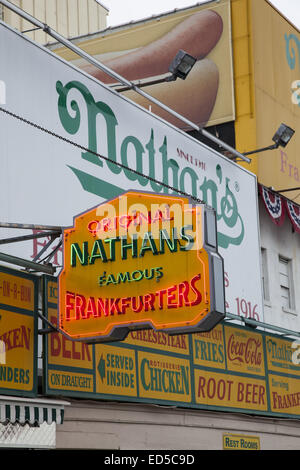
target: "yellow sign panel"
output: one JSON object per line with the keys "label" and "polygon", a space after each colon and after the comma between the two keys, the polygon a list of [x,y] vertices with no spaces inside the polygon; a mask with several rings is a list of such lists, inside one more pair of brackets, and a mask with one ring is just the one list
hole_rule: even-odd
{"label": "yellow sign panel", "polygon": [[6,272],[0,272],[0,303],[5,305],[33,311],[34,307],[34,298],[35,294],[34,283],[29,279],[10,274]]}
{"label": "yellow sign panel", "polygon": [[130,330],[149,327],[170,332],[206,331],[214,326],[224,317],[225,305],[224,299],[223,262],[217,252],[215,214],[204,205],[192,206],[187,198],[175,196],[166,196],[131,191],[111,201],[102,204],[75,218],[74,227],[64,230],[64,268],[59,277],[59,327],[71,338],[91,342],[105,342],[115,339],[124,339]]}
{"label": "yellow sign panel", "polygon": [[150,329],[148,330],[139,330],[130,332],[124,342],[126,344],[130,344],[143,347],[148,347],[166,351],[173,353],[180,353],[188,355],[189,353],[189,336],[184,334],[171,336],[161,331],[155,331]]}
{"label": "yellow sign panel", "polygon": [[57,304],[58,296],[58,287],[57,282],[48,281],[47,286],[47,300],[50,304],[51,303]]}
{"label": "yellow sign panel", "polygon": [[0,373],[0,389],[10,389],[26,391],[31,391],[34,385],[33,366],[33,362],[35,347],[35,343],[34,320],[32,316],[24,315],[10,311],[0,309],[0,344],[1,350]]}
{"label": "yellow sign panel", "polygon": [[139,383],[139,391],[140,397],[146,398],[157,399],[180,402],[191,402],[191,378],[190,361],[186,359],[163,355],[149,353],[142,351],[138,351]]}
{"label": "yellow sign panel", "polygon": [[263,342],[263,337],[259,334],[247,330],[230,327],[225,326],[226,349],[228,370],[236,372],[241,372],[250,374],[261,375],[265,374]]}
{"label": "yellow sign panel", "polygon": [[232,434],[223,434],[223,450],[260,450],[260,440],[259,436],[248,435]]}
{"label": "yellow sign panel", "polygon": [[90,374],[79,373],[70,371],[66,371],[58,370],[60,371],[52,370],[48,370],[48,381],[50,388],[53,388],[57,390],[61,390],[87,392],[93,392],[94,380],[92,375]]}
{"label": "yellow sign panel", "polygon": [[1,306],[0,311],[0,393],[5,394],[14,393],[18,395],[32,396],[36,393],[37,383],[37,315],[35,311],[37,305],[37,286],[36,279],[32,276],[28,274],[3,267],[0,267],[0,302]]}
{"label": "yellow sign panel", "polygon": [[[54,394],[61,393],[66,395],[71,391],[73,396],[135,401],[173,405],[199,409],[227,410],[239,412],[249,412],[266,416],[300,417],[299,368],[296,343],[271,334],[222,322],[210,331],[178,335],[169,335],[163,331],[156,331],[151,329],[130,331],[123,343],[97,344],[88,345],[82,342],[72,341],[60,333],[47,334],[48,348],[48,363],[45,367],[48,381],[47,393]],[[259,443],[255,436],[238,436],[226,434],[226,449],[258,449]],[[54,296],[48,304],[48,318],[55,325],[55,281],[46,291]]]}
{"label": "yellow sign panel", "polygon": [[265,336],[266,347],[268,368],[270,370],[278,372],[294,374],[295,375],[300,375],[300,365],[299,361],[296,361],[294,357],[296,356],[296,349],[292,347],[293,342],[286,340],[273,336]]}
{"label": "yellow sign panel", "polygon": [[224,374],[195,369],[195,397],[196,403],[204,405],[220,406],[225,407],[264,411],[268,409],[267,398],[267,394],[265,380]]}
{"label": "yellow sign panel", "polygon": [[300,415],[300,394],[299,379],[296,378],[279,376],[269,374],[268,379],[269,383],[270,397],[270,404],[272,412],[290,414]]}
{"label": "yellow sign panel", "polygon": [[111,394],[127,396],[137,396],[136,371],[135,351],[130,349],[120,348],[112,346],[102,345],[96,345],[95,348],[97,372],[96,387],[97,393],[104,394]]}
{"label": "yellow sign panel", "polygon": [[207,367],[213,367],[219,369],[226,369],[225,355],[224,342],[223,327],[221,325],[217,325],[214,329],[209,332],[201,333],[195,333],[192,337],[193,344],[194,364]]}
{"label": "yellow sign panel", "polygon": [[[49,361],[53,364],[64,366],[75,367],[86,369],[91,369],[93,366],[93,354],[91,345],[74,341],[72,341],[63,335],[57,332],[54,332],[49,335],[48,344],[48,353]],[[51,323],[56,326],[57,320],[57,309],[48,308],[48,318]]]}

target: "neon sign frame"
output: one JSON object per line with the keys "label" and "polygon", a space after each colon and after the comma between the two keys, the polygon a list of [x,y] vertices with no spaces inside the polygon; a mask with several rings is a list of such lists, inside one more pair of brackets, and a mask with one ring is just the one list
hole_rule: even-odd
{"label": "neon sign frame", "polygon": [[[199,331],[209,331],[225,317],[225,297],[223,260],[217,250],[217,240],[216,219],[214,210],[204,205],[191,206],[191,201],[180,196],[173,196],[134,191],[128,191],[121,196],[105,202],[75,217],[73,226],[64,230],[64,247],[63,251],[64,267],[59,276],[59,305],[58,322],[63,333],[71,339],[91,343],[118,341],[125,339],[129,331],[150,328],[172,334],[189,333]],[[127,295],[118,294],[122,286],[114,287],[118,295],[112,298],[111,289],[107,294],[107,286],[98,286],[98,294],[94,295],[95,286],[87,293],[67,287],[69,274],[67,269],[68,263],[76,269],[76,258],[80,261],[79,267],[88,266],[91,259],[92,270],[95,260],[88,252],[88,241],[84,241],[82,253],[79,247],[73,261],[66,249],[71,247],[69,238],[74,239],[74,234],[85,231],[95,243],[99,235],[100,227],[104,228],[100,238],[107,241],[108,230],[105,230],[106,225],[97,220],[93,213],[101,206],[111,203],[115,204],[123,196],[130,198],[141,198],[148,203],[156,201],[167,203],[174,200],[182,206],[188,203],[192,209],[188,209],[196,218],[196,229],[200,231],[196,249],[189,251],[180,245],[180,256],[184,263],[190,266],[188,256],[192,257],[193,264],[197,263],[197,269],[193,268],[190,280],[174,279],[174,271],[170,283],[165,279],[164,262],[159,263],[164,282],[164,288],[150,291],[147,285],[142,295],[132,295],[132,285],[141,283],[126,284],[130,291]],[[127,223],[121,228],[120,217],[126,217],[123,213],[112,219],[116,222],[111,228],[128,231],[129,223],[133,218],[127,214]],[[160,318],[156,313],[160,311],[164,317],[167,309],[176,313],[169,318]],[[148,219],[141,217],[138,226],[152,222],[148,211]],[[107,262],[116,260],[115,256],[109,260],[97,253],[106,269]],[[139,314],[143,311],[142,317],[123,316],[131,308],[131,312]],[[188,308],[199,305],[199,310],[187,314]],[[161,212],[155,221],[160,223],[164,218]],[[164,219],[175,224],[174,218],[169,215]],[[191,291],[196,295],[196,299],[189,299]],[[144,251],[138,259],[143,263]],[[95,319],[99,320],[97,326],[93,325]],[[175,265],[179,257],[174,256]],[[97,224],[97,231],[91,224]],[[127,254],[121,261],[127,261]],[[87,224],[85,217],[90,217]],[[69,279],[72,278],[72,267]],[[132,272],[142,271],[140,268]],[[196,287],[197,281],[201,285]],[[192,245],[189,239],[188,246]],[[169,271],[167,277],[171,277]],[[151,247],[146,249],[151,251]]]}

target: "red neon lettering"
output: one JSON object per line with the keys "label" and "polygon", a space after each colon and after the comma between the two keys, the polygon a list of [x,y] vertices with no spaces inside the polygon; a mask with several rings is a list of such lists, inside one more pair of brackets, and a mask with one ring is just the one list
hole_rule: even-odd
{"label": "red neon lettering", "polygon": [[130,303],[131,297],[127,297],[125,298],[121,298],[121,313],[124,314],[126,313],[126,309],[130,307]]}
{"label": "red neon lettering", "polygon": [[152,217],[152,222],[155,222],[160,220],[164,220],[164,218],[161,210],[157,210],[153,218]]}
{"label": "red neon lettering", "polygon": [[101,311],[103,312],[104,316],[109,316],[109,299],[104,299],[98,298],[97,301],[97,306],[98,316],[101,316]]}
{"label": "red neon lettering", "polygon": [[71,292],[67,292],[66,295],[65,300],[66,298],[65,315],[66,320],[70,320],[71,318],[71,312],[74,308],[74,305],[70,303],[72,299],[73,301],[75,297],[75,294]]}
{"label": "red neon lettering", "polygon": [[98,314],[94,297],[91,297],[88,299],[86,313],[86,318],[94,317],[98,317]]}
{"label": "red neon lettering", "polygon": [[191,305],[190,304],[188,297],[189,291],[189,285],[188,281],[184,281],[178,285],[178,306],[181,307],[184,305],[187,306]]}
{"label": "red neon lettering", "polygon": [[75,299],[75,316],[76,320],[83,319],[81,318],[86,318],[85,310],[86,304],[86,300],[84,296],[82,295],[76,294]]}
{"label": "red neon lettering", "polygon": [[[196,283],[201,279],[201,275],[197,274],[192,278],[190,282],[184,281],[177,285],[173,285],[165,289],[159,290],[153,293],[149,293],[135,297],[109,298],[99,298],[89,297],[87,298],[83,295],[71,292],[67,292],[65,299],[65,318],[67,321],[72,320],[79,320],[93,318],[98,318],[102,316],[108,316],[124,314],[129,310],[136,313],[152,311],[159,309],[161,310],[165,308],[170,309],[195,306],[202,302],[202,294],[196,286]],[[189,300],[189,294],[191,290],[194,295],[194,300]]]}
{"label": "red neon lettering", "polygon": [[[132,221],[132,216],[127,215],[123,215],[119,217],[119,226],[124,228],[128,228],[130,224]],[[125,219],[125,222],[123,222],[123,219]]]}
{"label": "red neon lettering", "polygon": [[109,309],[110,315],[114,315],[114,312],[118,314],[123,313],[119,310],[118,305],[120,298],[116,298],[114,299],[108,299],[110,300]]}
{"label": "red neon lettering", "polygon": [[151,310],[155,310],[154,306],[155,298],[155,294],[149,293],[151,294],[148,294],[144,295],[144,310],[146,311]]}
{"label": "red neon lettering", "polygon": [[[169,287],[167,290],[167,307],[170,308],[177,308],[178,306],[178,305],[176,301],[176,296],[174,292],[177,291],[177,286],[176,285]],[[175,300],[175,303],[171,303],[174,302]]]}
{"label": "red neon lettering", "polygon": [[201,276],[201,274],[199,274],[195,276],[191,279],[191,287],[193,291],[196,295],[196,299],[189,305],[193,306],[198,305],[202,300],[202,296],[198,289],[195,286],[196,281],[200,280]]}
{"label": "red neon lettering", "polygon": [[90,221],[87,226],[88,231],[93,235],[96,235],[98,231],[99,231],[101,227],[101,223],[99,221],[95,220],[91,221]]}
{"label": "red neon lettering", "polygon": [[166,289],[163,289],[159,291],[155,294],[158,296],[159,305],[159,309],[163,309],[163,297],[166,292],[167,292]]}
{"label": "red neon lettering", "polygon": [[[136,313],[140,313],[143,308],[143,297],[141,296],[137,297],[139,298],[133,297],[131,299],[132,310]],[[139,304],[137,307],[137,302],[139,299]]]}

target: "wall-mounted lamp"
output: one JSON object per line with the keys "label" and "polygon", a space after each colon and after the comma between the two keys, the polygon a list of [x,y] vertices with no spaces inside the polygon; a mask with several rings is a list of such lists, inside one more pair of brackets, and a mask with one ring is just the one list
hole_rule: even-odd
{"label": "wall-mounted lamp", "polygon": [[[245,156],[269,150],[272,150],[278,148],[279,146],[284,147],[287,145],[295,132],[293,129],[286,125],[282,123],[274,135],[272,139],[275,142],[272,145],[251,151],[247,152],[240,152]],[[231,152],[225,151],[227,152],[223,152],[225,156],[237,162],[242,160],[235,157],[232,152]]]}
{"label": "wall-mounted lamp", "polygon": [[278,148],[279,146],[284,147],[287,145],[295,132],[293,129],[288,126],[282,123],[274,135],[272,139],[275,143],[271,145],[266,147],[251,151],[247,152],[243,152],[243,155],[248,155],[261,152],[268,150],[272,150]]}
{"label": "wall-mounted lamp", "polygon": [[184,51],[183,50],[179,50],[170,65],[169,68],[170,75],[166,77],[155,80],[144,82],[139,82],[133,83],[133,87],[123,87],[115,90],[121,92],[126,91],[131,89],[135,86],[140,88],[146,86],[152,85],[164,82],[174,81],[178,78],[185,80],[188,74],[189,74],[197,59],[192,56]]}
{"label": "wall-mounted lamp", "polygon": [[166,81],[173,81],[177,79],[178,78],[185,80],[187,76],[196,62],[196,60],[194,57],[182,50],[179,50],[169,67],[169,71],[172,75],[166,78]]}

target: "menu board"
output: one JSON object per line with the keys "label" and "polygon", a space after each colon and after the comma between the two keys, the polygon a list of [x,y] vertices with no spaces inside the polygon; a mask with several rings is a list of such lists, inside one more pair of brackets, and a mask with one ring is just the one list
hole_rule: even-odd
{"label": "menu board", "polygon": [[24,272],[14,270],[0,266],[0,395],[9,394],[27,396],[32,396],[36,395],[37,385],[37,308],[38,286],[38,278]]}
{"label": "menu board", "polygon": [[[49,395],[63,395],[83,398],[102,399],[148,403],[212,410],[221,410],[252,413],[269,416],[300,417],[300,361],[296,361],[293,346],[293,341],[255,329],[240,326],[224,321],[208,332],[185,335],[170,335],[152,330],[131,331],[124,341],[105,344],[89,345],[81,342],[71,341],[57,331],[45,336],[45,352],[44,383],[45,393]],[[57,321],[57,286],[55,278],[44,276],[44,307],[50,322],[55,325]]]}

